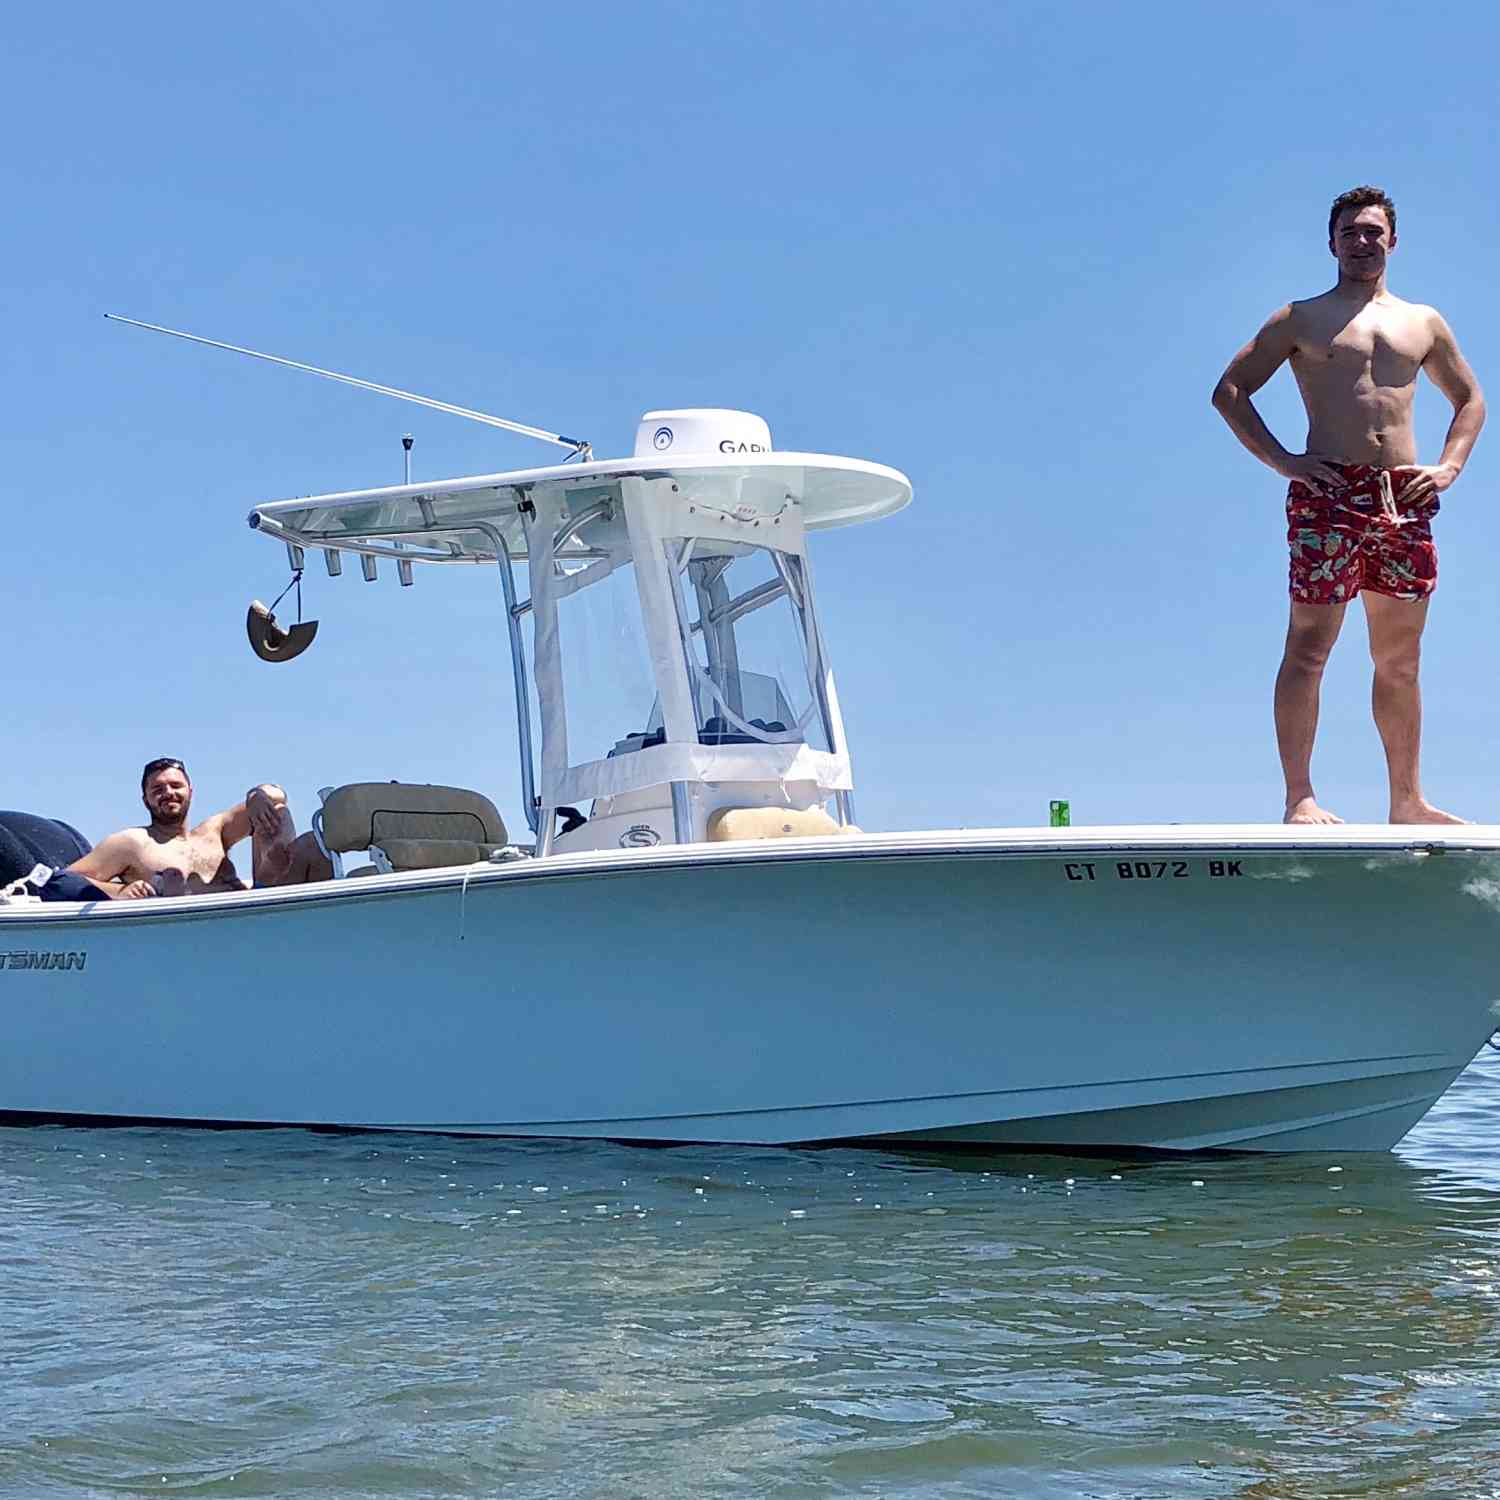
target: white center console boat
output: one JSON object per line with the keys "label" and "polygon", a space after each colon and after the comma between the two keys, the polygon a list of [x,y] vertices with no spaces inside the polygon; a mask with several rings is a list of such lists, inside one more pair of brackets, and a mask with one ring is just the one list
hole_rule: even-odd
{"label": "white center console boat", "polygon": [[[251,527],[338,574],[352,557],[366,576],[479,565],[497,569],[497,656],[510,644],[526,833],[501,827],[489,799],[463,790],[374,785],[330,789],[317,825],[340,875],[317,885],[99,904],[0,901],[0,1111],[10,1118],[275,1123],[544,1137],[779,1143],[871,1139],[1012,1146],[1366,1150],[1392,1146],[1464,1068],[1500,1020],[1500,828],[1181,826],[865,833],[855,827],[851,763],[807,552],[811,534],[892,515],[911,499],[900,472],[854,459],[774,451],[765,423],[742,412],[648,413],[631,457],[256,505]],[[371,874],[344,873],[344,856],[359,852]]]}

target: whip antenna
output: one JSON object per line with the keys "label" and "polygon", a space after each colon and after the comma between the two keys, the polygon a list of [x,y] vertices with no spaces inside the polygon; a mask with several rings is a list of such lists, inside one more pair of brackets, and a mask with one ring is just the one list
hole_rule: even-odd
{"label": "whip antenna", "polygon": [[259,359],[482,423],[571,449],[578,458],[586,462],[592,458],[592,448],[588,442],[413,393],[311,365],[119,315],[105,313],[106,319]]}

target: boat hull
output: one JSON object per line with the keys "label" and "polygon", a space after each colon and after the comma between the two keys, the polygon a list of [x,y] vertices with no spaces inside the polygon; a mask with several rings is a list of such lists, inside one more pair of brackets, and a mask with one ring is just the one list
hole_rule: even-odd
{"label": "boat hull", "polygon": [[1115,840],[960,834],[646,851],[191,900],[0,911],[0,1110],[13,1117],[310,1125],[522,1136],[767,1143],[884,1139],[923,1143],[1154,1149],[1387,1150],[1445,1090],[1500,1020],[1500,847],[1371,839],[1337,847],[1173,834]]}

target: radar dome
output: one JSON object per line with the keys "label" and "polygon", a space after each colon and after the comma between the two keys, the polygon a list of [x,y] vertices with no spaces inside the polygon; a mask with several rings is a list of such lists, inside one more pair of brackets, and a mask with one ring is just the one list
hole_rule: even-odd
{"label": "radar dome", "polygon": [[669,459],[684,456],[761,454],[773,451],[768,424],[753,413],[723,409],[678,409],[646,412],[640,421],[633,456],[640,458],[658,457]]}

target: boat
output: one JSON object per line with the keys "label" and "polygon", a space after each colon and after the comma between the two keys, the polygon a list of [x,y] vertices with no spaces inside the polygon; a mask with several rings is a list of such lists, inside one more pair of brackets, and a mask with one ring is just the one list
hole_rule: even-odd
{"label": "boat", "polygon": [[[0,901],[0,1107],[7,1120],[309,1126],[543,1138],[774,1144],[852,1142],[1107,1150],[1386,1151],[1432,1106],[1500,1022],[1500,827],[1176,825],[861,832],[848,745],[810,559],[812,536],[896,515],[913,493],[902,472],[861,459],[775,450],[766,422],[743,411],[648,411],[629,457],[598,460],[583,443],[560,465],[255,504],[250,528],[285,549],[294,578],[320,554],[331,576],[356,557],[365,580],[477,566],[496,570],[496,663],[510,660],[524,829],[508,829],[484,791],[380,782],[328,787],[313,822],[336,876],[313,884],[141,901],[43,902],[25,890]],[[486,715],[491,684],[444,682]]]}

